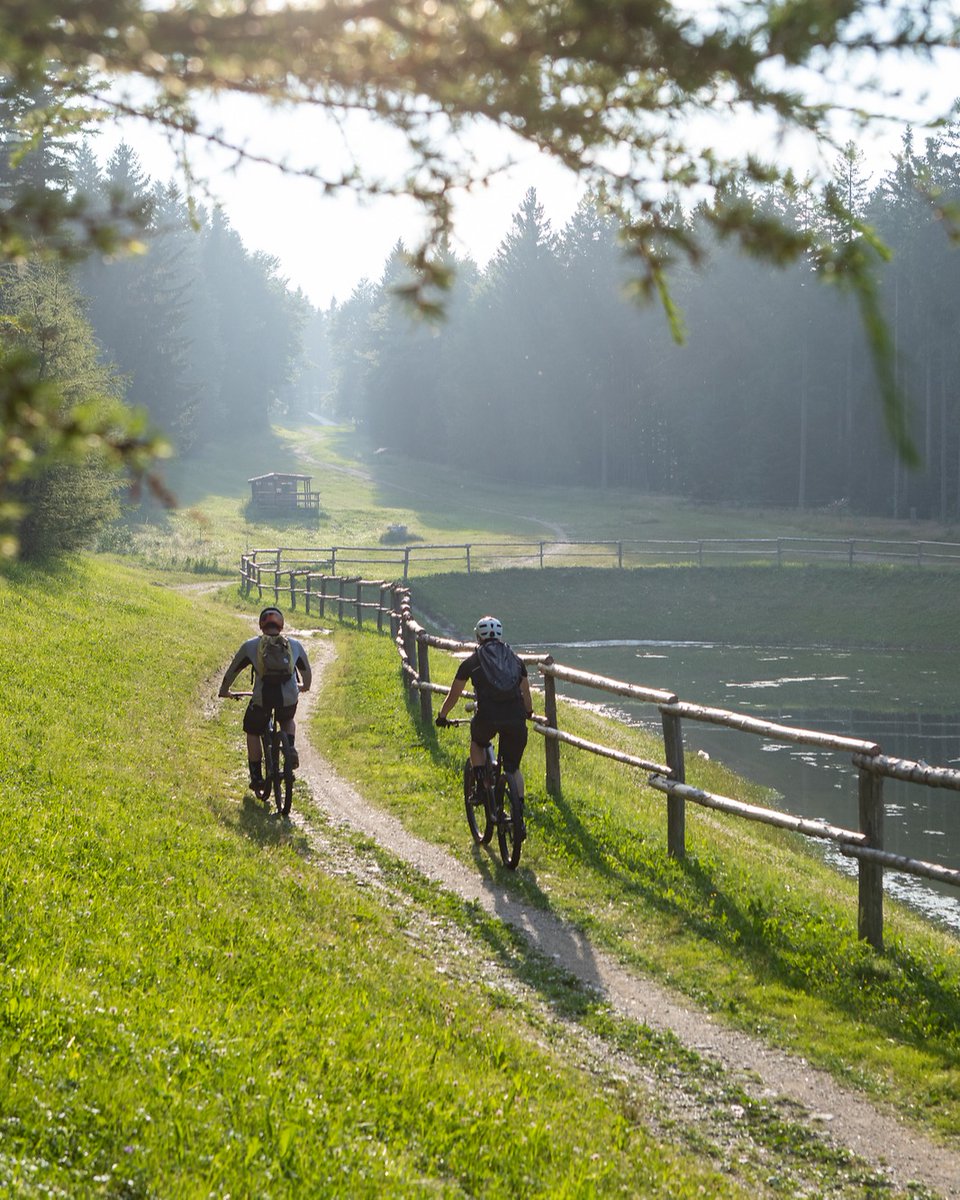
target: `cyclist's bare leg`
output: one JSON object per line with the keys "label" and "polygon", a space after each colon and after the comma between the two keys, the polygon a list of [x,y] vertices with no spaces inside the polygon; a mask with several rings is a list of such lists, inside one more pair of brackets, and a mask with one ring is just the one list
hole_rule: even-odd
{"label": "cyclist's bare leg", "polygon": [[262,762],[262,745],[259,735],[247,733],[246,738],[249,762]]}
{"label": "cyclist's bare leg", "polygon": [[483,767],[486,761],[486,748],[480,746],[471,739],[470,750],[470,758],[471,764],[475,767]]}

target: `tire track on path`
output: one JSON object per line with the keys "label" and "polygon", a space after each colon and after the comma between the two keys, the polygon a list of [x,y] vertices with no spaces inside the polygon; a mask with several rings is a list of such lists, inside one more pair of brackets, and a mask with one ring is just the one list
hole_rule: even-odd
{"label": "tire track on path", "polygon": [[[521,933],[531,947],[604,997],[616,1013],[663,1033],[670,1033],[705,1058],[715,1060],[748,1095],[765,1102],[782,1096],[801,1110],[801,1121],[827,1142],[857,1154],[900,1188],[915,1181],[951,1200],[960,1200],[960,1155],[908,1127],[898,1118],[838,1085],[828,1074],[747,1034],[727,1028],[652,981],[627,971],[609,954],[594,947],[582,932],[554,915],[521,902],[504,886],[406,830],[395,817],[369,804],[312,745],[305,734],[298,738],[301,777],[309,784],[314,801],[332,822],[372,837],[385,850],[463,900],[473,902]],[[316,684],[336,653],[331,642],[313,637],[311,644]],[[300,719],[305,727],[314,703],[313,691],[302,698]]]}

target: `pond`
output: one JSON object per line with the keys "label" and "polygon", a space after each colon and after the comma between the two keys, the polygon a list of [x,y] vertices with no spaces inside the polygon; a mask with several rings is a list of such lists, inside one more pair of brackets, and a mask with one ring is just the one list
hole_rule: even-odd
{"label": "pond", "polygon": [[[683,700],[735,710],[770,721],[880,742],[883,753],[940,766],[960,767],[960,663],[940,654],[877,650],[838,650],[825,647],[778,648],[698,643],[619,641],[527,647],[551,654],[566,665],[646,686],[671,690]],[[771,806],[796,815],[821,818],[848,828],[858,828],[857,775],[848,756],[684,720],[686,753],[702,751],[778,794]],[[886,850],[952,867],[960,866],[960,793],[884,779]],[[886,870],[885,890],[937,921],[960,933],[960,889]],[[641,726],[660,731],[659,715],[654,707],[611,696],[604,707]],[[857,863],[828,846],[824,854],[840,870],[855,876]],[[560,684],[560,693],[596,704],[604,693]]]}

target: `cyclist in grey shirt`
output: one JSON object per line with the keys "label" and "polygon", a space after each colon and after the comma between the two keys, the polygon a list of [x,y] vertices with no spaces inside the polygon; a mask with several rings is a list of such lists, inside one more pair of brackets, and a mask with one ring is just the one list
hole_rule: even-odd
{"label": "cyclist in grey shirt", "polygon": [[[262,672],[261,637],[255,637],[244,642],[235,655],[222,680],[218,695],[224,698],[241,698],[229,690],[236,676],[248,666],[252,669],[254,678],[253,693],[243,718],[243,729],[246,735],[251,787],[262,782],[262,745],[260,739],[267,727],[270,711],[275,709],[282,729],[289,737],[291,767],[295,770],[299,765],[299,757],[294,745],[296,727],[295,722],[299,693],[309,691],[312,680],[312,672],[306,651],[298,639],[288,638],[292,668],[286,677],[265,677]],[[284,622],[283,612],[271,605],[261,612],[259,620],[260,629],[264,635],[275,636],[282,633]]]}

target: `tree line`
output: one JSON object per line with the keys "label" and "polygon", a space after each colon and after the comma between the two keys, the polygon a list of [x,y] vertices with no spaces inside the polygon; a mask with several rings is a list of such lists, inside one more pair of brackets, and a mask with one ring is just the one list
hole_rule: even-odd
{"label": "tree line", "polygon": [[[0,109],[0,202],[11,204],[25,183],[80,200],[88,222],[110,219],[128,248],[125,254],[27,255],[0,268],[0,339],[5,357],[24,350],[41,382],[55,383],[78,431],[108,424],[130,402],[171,439],[179,453],[238,428],[265,431],[274,413],[320,410],[357,422],[375,441],[428,461],[466,462],[499,478],[645,490],[750,505],[841,506],[863,513],[955,520],[960,512],[960,379],[957,262],[944,235],[945,216],[960,199],[960,139],[952,126],[917,150],[909,132],[886,174],[871,184],[854,146],[839,157],[833,182],[816,198],[784,182],[743,189],[739,201],[833,254],[808,250],[776,271],[702,228],[702,211],[674,214],[675,225],[710,243],[707,265],[674,264],[673,295],[688,330],[685,346],[670,341],[662,306],[630,303],[636,272],[623,246],[622,225],[599,193],[586,196],[564,229],[555,234],[534,191],[527,193],[491,262],[481,267],[442,248],[434,271],[454,278],[440,322],[411,315],[409,254],[398,241],[378,282],[363,281],[348,300],[320,313],[286,283],[275,260],[247,249],[222,212],[195,207],[176,187],[149,179],[132,148],[122,143],[102,166],[83,140],[43,138],[25,147],[22,115]],[[103,462],[53,460],[12,488],[25,549],[37,555],[84,544],[117,510],[117,478]],[[919,451],[920,467],[913,470],[885,425],[869,332],[853,292],[818,285],[845,245],[880,237],[893,258],[877,277],[882,310],[889,324],[893,376],[909,400],[907,434]]]}
{"label": "tree line", "polygon": [[41,468],[25,471],[8,489],[4,516],[26,556],[39,558],[85,545],[119,513],[120,476],[102,453],[82,453],[83,436],[94,429],[124,429],[122,445],[148,428],[160,429],[176,453],[188,455],[199,442],[235,429],[266,430],[277,408],[292,404],[304,379],[300,335],[312,309],[302,294],[288,288],[275,259],[248,250],[221,210],[196,208],[174,187],[148,178],[133,148],[122,142],[102,166],[88,143],[71,136],[26,139],[24,116],[44,101],[38,94],[0,100],[0,209],[15,204],[26,188],[67,198],[91,227],[113,227],[103,252],[50,255],[33,243],[15,261],[0,265],[0,355],[7,364],[20,355],[25,365],[25,386],[56,389],[59,412],[70,415],[82,449],[70,454],[51,452]]}
{"label": "tree line", "polygon": [[[70,163],[52,153],[58,139],[123,118],[139,117],[176,143],[184,180],[192,178],[190,147],[207,142],[247,159],[244,138],[221,129],[202,103],[210,95],[257,96],[319,117],[316,154],[297,169],[326,195],[405,195],[426,217],[423,241],[411,250],[407,293],[425,314],[446,278],[443,249],[455,227],[452,194],[488,181],[503,164],[479,162],[463,132],[492,124],[572,170],[603,196],[627,249],[634,287],[660,295],[676,329],[670,278],[696,265],[713,240],[782,266],[817,259],[816,273],[842,281],[860,308],[887,430],[902,459],[887,473],[895,510],[914,503],[911,466],[923,437],[910,438],[899,390],[914,370],[887,337],[873,277],[879,245],[836,189],[827,208],[834,224],[856,227],[857,236],[824,239],[812,222],[780,221],[777,202],[764,211],[744,200],[758,180],[785,193],[788,210],[806,205],[778,146],[761,162],[756,145],[722,136],[704,145],[697,131],[705,111],[735,122],[774,121],[781,132],[815,144],[828,134],[838,106],[863,130],[898,96],[883,83],[887,64],[907,58],[946,74],[956,62],[960,25],[952,0],[905,7],[894,22],[871,0],[811,4],[809,0],[768,0],[700,10],[672,0],[639,6],[630,0],[561,0],[545,5],[464,4],[451,0],[417,6],[393,0],[363,10],[311,0],[279,0],[250,13],[188,1],[108,0],[94,6],[60,0],[5,0],[0,13],[0,267],[33,270],[136,247],[148,209],[110,187],[91,203],[63,171]],[[16,552],[11,523],[23,513],[24,493],[50,465],[98,461],[162,492],[151,467],[159,436],[103,385],[97,401],[77,399],[37,347],[33,319],[5,311],[0,328],[0,555]],[[136,371],[114,364],[186,449],[203,428],[204,412],[228,421],[225,404],[215,399],[216,366],[242,386],[245,364],[272,390],[278,373],[250,357],[232,358],[223,332],[205,347],[167,346],[162,365],[126,339],[116,357],[134,355]],[[647,403],[640,419],[619,396],[634,393],[635,356],[626,356],[613,400],[586,359],[576,359],[582,403],[595,387],[602,443],[581,454],[584,478],[599,455],[601,483],[630,474],[613,453],[623,419],[641,423],[636,477],[683,486],[699,463],[679,437],[677,409],[663,418]],[[359,117],[396,132],[407,152],[396,166],[330,158],[325,131]],[[136,300],[163,300],[161,334],[175,327],[190,251],[160,279],[144,266],[141,277],[157,287]],[[805,390],[799,425],[804,454],[796,496],[805,505],[816,495],[816,395]],[[288,313],[266,263],[247,263],[235,278],[270,293],[269,310],[284,345]],[[193,299],[209,321],[232,320],[223,294],[198,291]],[[537,373],[521,408],[528,423],[539,418],[544,379]],[[859,83],[856,113],[830,82],[857,80],[875,60],[878,68]],[[308,318],[310,355],[319,365],[328,342],[322,322]],[[567,405],[547,432],[557,437],[577,419]],[[926,421],[934,429],[938,410],[933,365]],[[159,208],[183,218],[181,198],[169,190]],[[158,380],[177,352],[182,356],[162,397]],[[653,353],[643,370],[680,378]],[[491,300],[484,337],[504,318]],[[692,195],[704,200],[694,219],[681,212]],[[739,427],[724,411],[717,421],[728,436]],[[705,471],[700,489],[727,491]],[[946,463],[937,480],[949,495],[951,470]],[[214,217],[188,212],[190,222],[213,226]],[[154,234],[176,243],[177,225]],[[666,385],[658,394],[661,409],[672,397]],[[316,392],[318,372],[303,384]],[[359,379],[362,362],[346,367]]]}
{"label": "tree line", "polygon": [[[450,254],[444,265],[456,272],[444,322],[415,321],[396,290],[404,284],[405,247],[398,242],[378,283],[365,282],[322,317],[323,357],[329,365],[326,403],[335,415],[357,421],[376,442],[429,461],[469,463],[497,477],[603,488],[625,486],[712,501],[805,508],[831,506],[866,514],[953,520],[960,518],[960,258],[951,252],[947,215],[960,201],[960,129],[952,125],[918,148],[909,130],[885,174],[872,182],[854,145],[838,156],[833,179],[815,195],[781,182],[742,188],[741,201],[817,246],[775,271],[704,228],[701,210],[678,215],[677,224],[708,245],[706,265],[676,264],[671,289],[687,333],[683,346],[669,338],[662,307],[629,303],[633,264],[624,253],[619,223],[596,194],[585,198],[564,228],[555,234],[534,190],[527,193],[495,255],[483,268]],[[891,257],[876,273],[878,315],[889,323],[889,374],[904,398],[905,444],[916,449],[917,466],[889,435],[870,326],[854,291],[819,285],[844,249],[879,238]]]}

